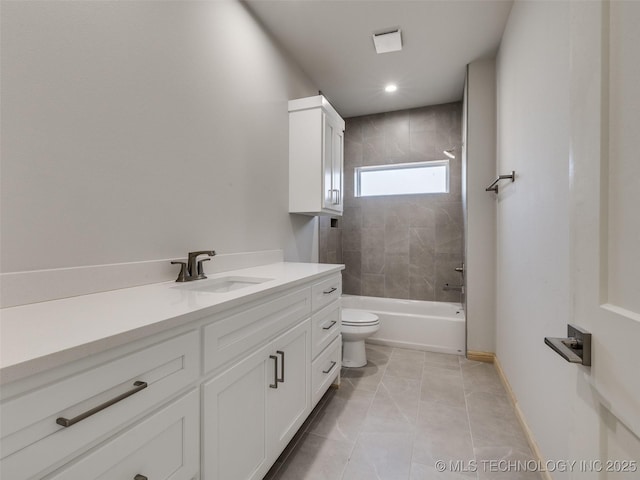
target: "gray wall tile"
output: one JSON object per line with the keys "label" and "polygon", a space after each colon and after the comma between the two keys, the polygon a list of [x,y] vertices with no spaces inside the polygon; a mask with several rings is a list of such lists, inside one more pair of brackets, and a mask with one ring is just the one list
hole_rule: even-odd
{"label": "gray wall tile", "polygon": [[345,266],[342,277],[343,277],[343,293],[354,295],[361,295],[361,256],[360,252],[345,252],[343,254],[343,259]]}
{"label": "gray wall tile", "polygon": [[385,297],[389,298],[408,299],[409,297],[409,254],[399,254],[385,253]]}
{"label": "gray wall tile", "polygon": [[375,227],[371,228],[362,228],[362,251],[373,250],[380,250],[384,251],[385,247],[385,229],[382,227]]}
{"label": "gray wall tile", "polygon": [[362,250],[362,273],[375,274],[384,274],[385,259],[385,255],[384,248],[371,248]]}
{"label": "gray wall tile", "polygon": [[361,294],[365,296],[384,297],[385,276],[382,274],[371,274],[362,272],[362,287]]}
{"label": "gray wall tile", "polygon": [[342,248],[343,252],[359,252],[362,250],[361,245],[361,235],[362,229],[358,228],[344,228],[344,235],[342,243]]}
{"label": "gray wall tile", "polygon": [[[328,219],[320,219],[320,260],[345,262],[343,289],[345,293],[424,300],[460,301],[460,294],[456,292],[442,292],[442,286],[446,283],[460,284],[461,277],[453,269],[463,262],[463,225],[461,191],[461,164],[460,160],[462,103],[453,103],[346,119],[345,138],[345,160],[344,215],[340,220],[338,229],[330,229]],[[442,150],[454,148],[458,158],[450,161],[450,193],[443,194],[391,196],[358,198],[354,196],[354,167],[361,166],[446,159]]]}

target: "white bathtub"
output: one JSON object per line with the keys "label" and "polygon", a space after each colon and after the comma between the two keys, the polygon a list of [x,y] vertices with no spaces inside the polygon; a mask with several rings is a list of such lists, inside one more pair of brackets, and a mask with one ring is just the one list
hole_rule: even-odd
{"label": "white bathtub", "polygon": [[445,302],[407,300],[348,295],[342,295],[342,307],[360,309],[371,312],[379,316],[381,323],[379,331],[368,339],[367,343],[372,343],[444,353],[464,355],[465,347],[465,319],[464,312],[460,304]]}

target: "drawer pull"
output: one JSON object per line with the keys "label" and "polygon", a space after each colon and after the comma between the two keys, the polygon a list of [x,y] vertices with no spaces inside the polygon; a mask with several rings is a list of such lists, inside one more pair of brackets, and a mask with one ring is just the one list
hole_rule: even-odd
{"label": "drawer pull", "polygon": [[324,295],[328,295],[332,293],[337,290],[337,287],[333,287],[329,289],[324,291],[323,292]]}
{"label": "drawer pull", "polygon": [[145,382],[139,381],[134,381],[134,388],[110,400],[87,411],[73,418],[69,419],[62,417],[56,418],[56,423],[64,427],[69,427],[99,412],[144,389],[149,385]]}
{"label": "drawer pull", "polygon": [[274,383],[269,385],[270,388],[277,389],[278,387],[278,357],[274,355],[270,355],[269,358],[274,360],[275,363],[274,368]]}
{"label": "drawer pull", "polygon": [[329,330],[338,322],[334,320],[335,321],[331,321],[329,325],[325,327],[321,328],[324,330]]}
{"label": "drawer pull", "polygon": [[136,474],[134,478],[134,480],[148,480],[148,477],[140,474]]}
{"label": "drawer pull", "polygon": [[285,355],[284,351],[277,351],[276,353],[280,355],[281,355],[281,363],[282,361],[281,370],[281,378],[278,378],[277,381],[280,382],[284,383],[285,379]]}
{"label": "drawer pull", "polygon": [[336,366],[337,362],[333,361],[332,360],[331,365],[327,370],[323,370],[323,373],[326,374],[330,373],[335,366]]}

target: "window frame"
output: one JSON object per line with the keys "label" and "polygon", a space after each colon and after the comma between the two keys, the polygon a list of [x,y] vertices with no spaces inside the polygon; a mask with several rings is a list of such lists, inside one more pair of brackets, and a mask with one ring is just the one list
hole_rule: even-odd
{"label": "window frame", "polygon": [[[450,193],[450,159],[439,160],[392,164],[376,165],[355,167],[354,172],[354,196],[357,198],[362,198],[388,196],[413,195],[423,195],[446,194]],[[441,166],[446,166],[446,181],[445,191],[431,192],[401,193],[389,193],[374,195],[361,195],[361,172],[382,171],[391,170],[414,169],[422,167],[438,167]]]}

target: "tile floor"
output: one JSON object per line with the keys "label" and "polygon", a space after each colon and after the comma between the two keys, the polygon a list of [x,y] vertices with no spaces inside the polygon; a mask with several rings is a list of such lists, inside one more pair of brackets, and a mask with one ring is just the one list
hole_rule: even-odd
{"label": "tile floor", "polygon": [[[493,365],[468,360],[463,357],[367,344],[368,366],[357,369],[343,369],[341,387],[328,391],[264,480],[467,480],[471,479],[540,480],[541,476],[522,467],[509,467],[509,463],[534,459],[517,418]],[[466,469],[463,473],[450,467],[450,461]],[[437,461],[444,461],[447,468],[440,473]],[[472,460],[478,466],[475,473],[473,468]]]}

